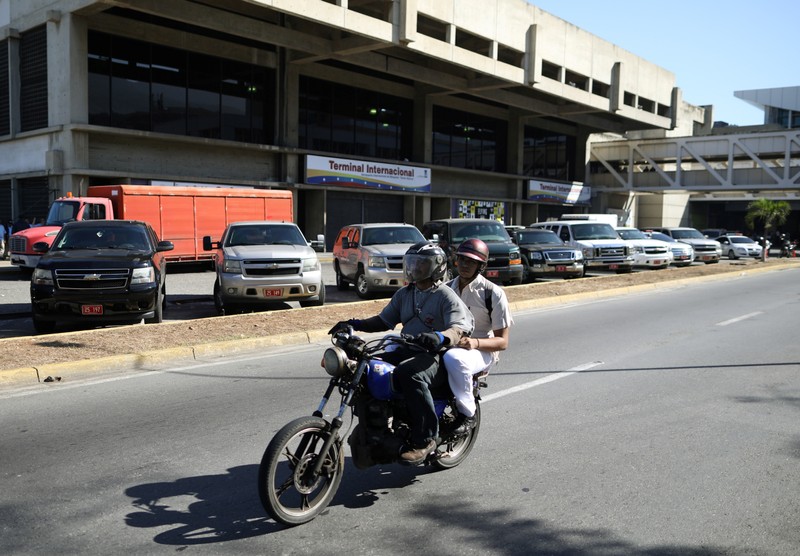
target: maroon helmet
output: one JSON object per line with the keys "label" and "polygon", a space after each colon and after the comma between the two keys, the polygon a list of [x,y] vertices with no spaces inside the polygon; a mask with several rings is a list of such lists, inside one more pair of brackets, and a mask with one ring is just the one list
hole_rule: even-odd
{"label": "maroon helmet", "polygon": [[483,272],[487,264],[489,257],[489,249],[485,242],[479,239],[473,238],[465,240],[461,243],[456,251],[456,257],[466,257],[478,261],[479,265],[478,272]]}

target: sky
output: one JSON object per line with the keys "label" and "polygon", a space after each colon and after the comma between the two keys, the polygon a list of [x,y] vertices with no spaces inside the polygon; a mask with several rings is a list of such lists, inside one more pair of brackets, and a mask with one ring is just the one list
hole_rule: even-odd
{"label": "sky", "polygon": [[671,0],[664,2],[653,0],[527,0],[532,4],[673,73],[676,86],[681,88],[684,102],[697,106],[713,105],[713,120],[726,122],[731,125],[763,125],[763,111],[734,96],[734,91],[796,86],[800,86],[800,58],[796,54],[792,38],[800,21],[800,3],[795,0]]}

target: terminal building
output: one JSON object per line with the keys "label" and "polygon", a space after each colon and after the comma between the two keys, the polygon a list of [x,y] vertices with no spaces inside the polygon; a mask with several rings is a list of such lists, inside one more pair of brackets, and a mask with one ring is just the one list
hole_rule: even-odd
{"label": "terminal building", "polygon": [[[522,0],[51,0],[0,0],[0,219],[42,218],[55,197],[84,194],[89,186],[105,184],[188,184],[288,189],[294,192],[294,217],[308,238],[324,233],[330,245],[340,227],[356,222],[403,221],[420,226],[429,219],[456,216],[484,216],[522,225],[554,218],[565,212],[616,211],[640,225],[713,225],[718,203],[738,202],[768,186],[771,195],[790,195],[799,141],[787,128],[716,137],[710,108],[685,103],[674,74]],[[710,140],[701,150],[695,140]]]}

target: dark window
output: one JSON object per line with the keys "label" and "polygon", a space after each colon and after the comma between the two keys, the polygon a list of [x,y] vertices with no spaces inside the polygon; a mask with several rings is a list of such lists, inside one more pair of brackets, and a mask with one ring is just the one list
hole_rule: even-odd
{"label": "dark window", "polygon": [[9,69],[8,62],[8,54],[9,40],[0,41],[0,135],[6,135],[10,133],[10,105],[9,84],[8,73]]}
{"label": "dark window", "polygon": [[46,28],[43,26],[21,34],[19,47],[20,57],[20,131],[25,131],[47,127],[48,123],[47,72],[47,51]]}
{"label": "dark window", "polygon": [[606,98],[610,98],[610,86],[604,83],[597,80],[592,80],[592,94]]}
{"label": "dark window", "polygon": [[270,109],[275,93],[274,72],[270,69],[94,32],[89,32],[89,123],[166,133],[262,143],[273,140],[274,111]]}
{"label": "dark window", "polygon": [[433,160],[434,164],[470,169],[505,172],[507,145],[507,123],[501,120],[446,108],[435,106],[433,113]]}
{"label": "dark window", "polygon": [[417,31],[422,34],[441,41],[446,42],[447,40],[447,24],[428,17],[418,12],[417,19]]}
{"label": "dark window", "polygon": [[411,129],[412,101],[384,94],[378,91],[370,91],[301,76],[300,83],[299,146],[312,150],[333,152],[350,155],[394,159],[409,159],[411,155]]}
{"label": "dark window", "polygon": [[561,67],[555,64],[542,60],[542,76],[552,80],[561,81]]}
{"label": "dark window", "polygon": [[0,180],[0,222],[7,225],[12,219],[12,205],[11,182],[10,180]]}
{"label": "dark window", "polygon": [[111,70],[111,123],[115,126],[129,129],[150,130],[150,49],[147,44],[137,41],[115,39],[112,45]]}
{"label": "dark window", "polygon": [[565,181],[571,181],[574,175],[573,168],[575,160],[575,138],[571,136],[525,126],[523,153],[523,174],[538,178]]}
{"label": "dark window", "polygon": [[29,218],[32,224],[35,217],[37,223],[46,221],[50,203],[48,191],[48,177],[38,177],[36,178],[26,178],[18,180],[19,204],[20,214]]}

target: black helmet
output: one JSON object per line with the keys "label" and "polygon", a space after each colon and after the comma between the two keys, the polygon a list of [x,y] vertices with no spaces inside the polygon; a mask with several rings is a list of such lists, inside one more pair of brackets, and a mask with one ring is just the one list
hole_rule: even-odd
{"label": "black helmet", "polygon": [[404,275],[409,282],[415,282],[429,278],[435,282],[441,280],[444,276],[447,270],[447,258],[445,253],[442,248],[431,242],[426,241],[424,242],[418,242],[408,249],[404,256],[403,263]]}
{"label": "black helmet", "polygon": [[489,257],[489,249],[485,242],[476,238],[471,238],[463,241],[459,246],[456,252],[456,257],[466,257],[478,261],[479,265],[478,269],[478,273],[483,272],[487,264]]}

